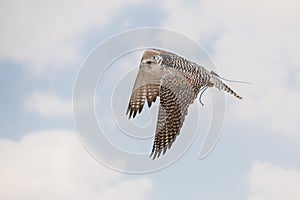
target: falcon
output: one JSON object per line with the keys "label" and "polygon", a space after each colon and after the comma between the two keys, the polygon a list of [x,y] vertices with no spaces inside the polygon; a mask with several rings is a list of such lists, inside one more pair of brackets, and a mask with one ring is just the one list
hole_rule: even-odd
{"label": "falcon", "polygon": [[[161,154],[165,154],[168,149],[170,149],[176,138],[179,134],[188,111],[188,107],[193,103],[200,91],[204,92],[209,87],[214,87],[227,92],[239,99],[243,98],[221,81],[219,76],[214,71],[209,71],[205,68],[174,53],[158,49],[147,49],[144,53],[141,59],[139,69],[133,88],[126,114],[135,119],[137,113],[140,113],[144,106],[146,100],[147,102],[149,109],[159,96],[160,101],[156,129],[153,146],[150,157],[154,159],[159,157]],[[201,94],[200,96],[200,103],[201,101]]]}

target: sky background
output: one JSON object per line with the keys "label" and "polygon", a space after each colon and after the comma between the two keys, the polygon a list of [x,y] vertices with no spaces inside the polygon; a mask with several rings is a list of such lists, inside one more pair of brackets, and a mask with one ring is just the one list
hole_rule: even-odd
{"label": "sky background", "polygon": [[[5,0],[0,2],[0,70],[0,104],[1,108],[0,123],[0,199],[7,200],[26,199],[30,200],[45,199],[88,199],[115,200],[185,199],[276,200],[288,199],[295,200],[300,199],[300,133],[298,126],[300,115],[300,58],[298,54],[300,44],[299,1],[293,0],[278,1],[262,0],[247,1],[225,0],[181,1],[177,0],[155,1],[120,0],[112,1],[87,1],[79,0],[41,1],[29,0],[25,1]],[[249,81],[251,85],[229,83],[229,85],[245,98],[240,102],[230,96],[226,95],[226,117],[222,135],[214,151],[205,160],[198,160],[198,154],[204,133],[200,130],[194,143],[179,160],[167,168],[153,173],[137,175],[120,173],[102,165],[90,156],[80,142],[73,122],[72,99],[73,85],[81,63],[99,43],[122,31],[144,27],[160,27],[177,31],[195,40],[205,48],[218,69],[219,74],[226,78]],[[138,63],[140,54],[129,56],[138,60],[125,59],[124,65],[134,68],[133,64]],[[198,111],[203,111],[204,119],[209,118],[209,104]],[[207,94],[202,101],[210,102]],[[204,120],[200,127],[207,126]],[[151,146],[152,141],[148,141],[147,145]]]}

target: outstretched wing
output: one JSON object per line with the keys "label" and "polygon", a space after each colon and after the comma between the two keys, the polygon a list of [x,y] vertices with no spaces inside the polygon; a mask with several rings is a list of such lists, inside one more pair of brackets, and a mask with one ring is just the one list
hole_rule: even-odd
{"label": "outstretched wing", "polygon": [[135,82],[129,102],[128,108],[126,114],[126,115],[129,114],[129,118],[131,118],[131,116],[135,117],[137,113],[141,112],[145,103],[146,98],[149,106],[147,107],[151,107],[152,103],[156,101],[157,96],[159,96],[159,91],[161,80],[162,75],[165,73],[163,70],[159,70],[148,67],[141,67],[143,68],[139,68],[138,74],[136,78]]}
{"label": "outstretched wing", "polygon": [[158,117],[155,137],[152,152],[150,156],[153,156],[153,159],[158,158],[162,153],[164,154],[171,146],[174,142],[176,138],[179,133],[182,126],[190,104],[192,104],[197,96],[197,91],[193,87],[193,81],[194,79],[186,74],[174,70],[173,72],[162,76],[161,86],[159,91],[160,95],[160,101]]}

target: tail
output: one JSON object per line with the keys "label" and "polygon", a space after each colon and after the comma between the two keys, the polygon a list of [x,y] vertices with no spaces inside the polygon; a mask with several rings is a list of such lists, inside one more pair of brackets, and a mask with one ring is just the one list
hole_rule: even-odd
{"label": "tail", "polygon": [[211,71],[210,74],[209,86],[213,87],[214,86],[220,90],[226,91],[227,92],[233,95],[234,96],[239,99],[242,99],[242,97],[240,96],[235,92],[228,86],[220,80],[218,75],[215,72]]}

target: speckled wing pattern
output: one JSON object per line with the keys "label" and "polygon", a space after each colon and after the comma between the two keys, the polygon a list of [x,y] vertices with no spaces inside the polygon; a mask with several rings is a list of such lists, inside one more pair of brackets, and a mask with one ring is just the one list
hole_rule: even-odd
{"label": "speckled wing pattern", "polygon": [[227,92],[233,95],[239,99],[243,98],[240,96],[219,79],[221,78],[214,72],[210,71],[199,65],[170,52],[154,49],[146,50],[141,60],[141,64],[138,73],[133,89],[126,114],[134,118],[136,114],[141,112],[146,100],[149,108],[159,95],[160,101],[159,110],[153,148],[150,156],[154,159],[165,153],[171,146],[179,134],[181,129],[190,104],[192,104],[200,90],[209,87],[214,87]]}
{"label": "speckled wing pattern", "polygon": [[174,71],[173,73],[167,74],[162,76],[160,91],[160,102],[158,116],[156,131],[153,147],[150,157],[153,156],[153,160],[154,159],[162,154],[160,153],[165,154],[166,150],[170,148],[179,134],[185,118],[187,114],[189,105],[193,103],[197,95],[193,89],[191,84],[186,76],[182,73]]}
{"label": "speckled wing pattern", "polygon": [[183,124],[184,119],[187,114],[188,106],[192,104],[197,95],[192,86],[193,80],[189,75],[171,68],[165,71],[152,69],[144,67],[145,68],[140,68],[137,76],[127,110],[127,114],[129,114],[129,118],[137,116],[135,115],[141,112],[146,100],[147,100],[149,108],[159,95],[160,101],[157,124],[153,147],[152,150],[151,155],[154,159],[165,153],[167,149],[169,149],[174,142]]}
{"label": "speckled wing pattern", "polygon": [[136,114],[141,112],[145,103],[146,99],[149,107],[151,107],[152,103],[156,101],[156,99],[159,95],[160,84],[161,78],[161,72],[162,71],[158,72],[153,69],[148,68],[144,67],[139,69],[138,73],[133,89],[126,114],[129,114],[129,118],[133,117],[133,119],[136,115]]}

